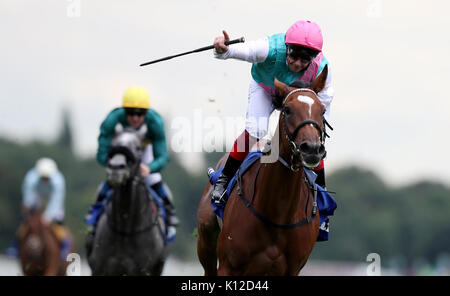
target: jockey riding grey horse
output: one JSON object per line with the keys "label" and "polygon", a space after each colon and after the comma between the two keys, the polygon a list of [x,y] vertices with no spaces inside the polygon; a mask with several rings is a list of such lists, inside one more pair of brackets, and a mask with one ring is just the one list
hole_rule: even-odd
{"label": "jockey riding grey horse", "polygon": [[145,124],[138,130],[123,128],[120,124],[116,126],[116,135],[112,141],[110,150],[108,155],[107,180],[110,190],[106,193],[108,197],[105,211],[99,219],[94,240],[92,244],[92,250],[87,257],[93,275],[160,275],[169,252],[169,248],[166,239],[166,227],[154,196],[151,196],[139,169],[142,155],[142,140],[147,128]]}

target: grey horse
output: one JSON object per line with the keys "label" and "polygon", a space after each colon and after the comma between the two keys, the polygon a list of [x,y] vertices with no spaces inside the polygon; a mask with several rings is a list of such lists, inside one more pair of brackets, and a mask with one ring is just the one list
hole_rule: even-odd
{"label": "grey horse", "polygon": [[140,164],[142,153],[142,140],[147,130],[145,125],[137,131],[133,129],[124,128],[119,124],[116,128],[116,134],[111,143],[110,150],[108,157],[107,176],[108,183],[112,186],[113,192],[107,203],[106,208],[99,220],[93,244],[92,251],[89,255],[88,262],[93,275],[161,275],[169,250],[165,235],[166,230],[164,221],[153,198],[146,188],[145,183],[140,173]]}

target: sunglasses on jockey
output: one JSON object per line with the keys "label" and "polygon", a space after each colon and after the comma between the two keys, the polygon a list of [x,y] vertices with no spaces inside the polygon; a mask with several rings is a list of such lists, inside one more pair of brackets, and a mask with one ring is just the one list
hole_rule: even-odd
{"label": "sunglasses on jockey", "polygon": [[319,53],[319,51],[312,49],[292,44],[286,44],[286,52],[289,57],[295,60],[300,59],[304,62],[306,63],[310,63]]}
{"label": "sunglasses on jockey", "polygon": [[139,108],[125,108],[126,117],[127,116],[138,116],[140,117],[145,115],[147,111],[147,109]]}

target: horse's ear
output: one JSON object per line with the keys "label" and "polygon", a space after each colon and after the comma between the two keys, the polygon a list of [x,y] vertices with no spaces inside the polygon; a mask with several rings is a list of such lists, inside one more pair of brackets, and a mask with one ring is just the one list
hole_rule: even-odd
{"label": "horse's ear", "polygon": [[275,78],[274,79],[274,84],[276,92],[277,95],[283,98],[288,94],[290,90],[288,85],[282,82]]}
{"label": "horse's ear", "polygon": [[119,134],[123,132],[124,128],[122,124],[121,123],[117,123],[115,127],[115,134]]}
{"label": "horse's ear", "polygon": [[325,66],[320,75],[312,82],[311,89],[318,93],[324,89],[327,77],[328,71],[328,65],[325,65]]}

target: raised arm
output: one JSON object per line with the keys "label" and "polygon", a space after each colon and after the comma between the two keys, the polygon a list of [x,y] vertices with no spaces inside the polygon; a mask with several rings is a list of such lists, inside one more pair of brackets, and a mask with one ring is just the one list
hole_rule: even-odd
{"label": "raised arm", "polygon": [[252,41],[249,41],[245,43],[240,43],[229,46],[225,45],[225,42],[230,40],[228,33],[223,29],[223,36],[219,36],[215,38],[214,43],[214,56],[219,59],[226,59],[231,58],[246,61],[252,63],[257,63],[264,62],[268,55],[269,51],[269,39],[266,37]]}

